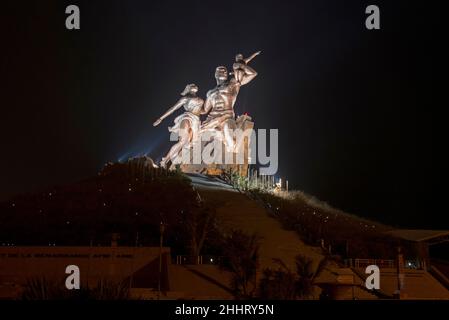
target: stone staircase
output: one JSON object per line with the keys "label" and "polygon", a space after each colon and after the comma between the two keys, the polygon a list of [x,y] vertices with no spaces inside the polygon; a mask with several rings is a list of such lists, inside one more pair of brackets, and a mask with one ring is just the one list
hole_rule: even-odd
{"label": "stone staircase", "polygon": [[280,222],[274,218],[270,217],[264,207],[244,194],[228,188],[220,188],[218,184],[209,185],[211,182],[209,177],[196,175],[192,182],[195,187],[198,191],[202,199],[218,204],[217,211],[217,217],[223,232],[228,232],[231,230],[240,230],[248,234],[256,234],[261,238],[260,257],[260,270],[269,267],[276,268],[279,266],[273,262],[273,259],[281,259],[293,272],[296,268],[295,261],[295,257],[299,254],[305,255],[313,260],[316,266],[323,257],[320,247],[314,247],[304,244],[299,237],[296,232],[283,229]]}

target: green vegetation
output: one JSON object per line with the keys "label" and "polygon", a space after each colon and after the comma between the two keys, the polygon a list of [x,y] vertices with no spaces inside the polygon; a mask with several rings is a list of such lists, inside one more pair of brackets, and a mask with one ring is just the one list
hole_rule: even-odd
{"label": "green vegetation", "polygon": [[[397,253],[398,239],[388,236],[385,232],[392,229],[390,227],[337,210],[301,192],[291,192],[282,196],[269,192],[258,190],[249,190],[248,195],[265,206],[271,215],[280,221],[285,229],[296,231],[303,241],[307,244],[322,247],[336,258],[373,258],[394,259]],[[403,242],[402,246],[406,254],[414,255],[412,248],[408,247]]]}
{"label": "green vegetation", "polygon": [[130,300],[129,289],[129,281],[125,280],[121,282],[104,281],[100,281],[92,288],[83,287],[77,290],[67,290],[63,282],[50,281],[44,278],[35,278],[27,281],[27,282],[21,295],[21,300]]}

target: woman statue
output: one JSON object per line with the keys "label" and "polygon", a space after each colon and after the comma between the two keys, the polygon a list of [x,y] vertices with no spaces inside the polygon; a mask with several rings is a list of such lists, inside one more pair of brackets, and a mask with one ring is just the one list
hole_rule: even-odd
{"label": "woman statue", "polygon": [[180,137],[179,142],[172,146],[170,150],[160,163],[161,167],[165,167],[170,160],[172,162],[176,158],[183,147],[188,145],[193,142],[198,138],[198,134],[201,122],[199,116],[205,113],[203,106],[204,104],[204,100],[197,96],[198,86],[194,84],[188,84],[181,94],[180,100],[158,119],[153,124],[153,126],[157,126],[164,119],[182,106],[184,107],[185,112],[176,118],[175,118],[173,127],[169,127],[169,131],[177,133]]}

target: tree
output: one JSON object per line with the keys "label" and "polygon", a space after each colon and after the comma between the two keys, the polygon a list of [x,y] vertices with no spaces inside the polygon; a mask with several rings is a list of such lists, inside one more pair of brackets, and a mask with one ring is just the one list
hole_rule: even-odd
{"label": "tree", "polygon": [[313,268],[313,260],[302,255],[298,255],[296,258],[296,273],[298,278],[296,282],[296,293],[299,297],[304,298],[309,298],[313,296],[314,288],[315,287],[314,282],[316,278],[322,271],[326,266],[328,262],[328,258],[326,257],[322,259],[315,270]]}
{"label": "tree", "polygon": [[264,269],[262,278],[259,285],[259,295],[262,299],[283,300],[293,300],[297,297],[296,290],[296,284],[297,278],[294,272],[293,272],[284,264],[282,260],[278,259],[273,259],[275,263],[279,264],[279,268],[276,270],[269,268]]}
{"label": "tree", "polygon": [[214,223],[215,219],[215,209],[207,206],[202,206],[195,208],[188,213],[185,217],[185,224],[189,238],[190,238],[189,242],[190,254],[192,256],[199,256],[202,248],[207,237],[213,228]]}
{"label": "tree", "polygon": [[296,256],[296,273],[289,269],[281,259],[272,259],[278,265],[278,269],[274,270],[269,268],[265,269],[259,287],[259,296],[263,299],[287,300],[302,299],[307,299],[313,296],[315,284],[314,283],[316,276],[320,274],[327,264],[327,258],[322,259],[315,270],[313,268],[313,260],[301,255]]}
{"label": "tree", "polygon": [[225,259],[221,262],[220,266],[224,269],[232,273],[231,287],[236,298],[250,298],[254,295],[256,287],[256,273],[259,262],[259,257],[260,239],[256,234],[248,235],[239,230],[234,230],[229,235],[224,238],[223,244],[223,248]]}

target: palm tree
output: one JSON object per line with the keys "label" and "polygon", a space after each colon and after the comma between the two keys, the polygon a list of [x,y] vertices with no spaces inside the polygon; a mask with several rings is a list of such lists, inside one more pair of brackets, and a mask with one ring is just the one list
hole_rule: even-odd
{"label": "palm tree", "polygon": [[283,261],[279,259],[272,259],[278,266],[278,270],[273,270],[269,268],[265,269],[259,287],[259,294],[261,298],[266,299],[293,300],[296,299],[308,299],[313,297],[314,289],[315,287],[314,282],[316,278],[327,265],[327,257],[321,260],[316,269],[313,268],[313,260],[310,259],[302,255],[298,255],[296,258],[296,272],[291,271]]}
{"label": "palm tree", "polygon": [[313,260],[302,255],[296,255],[296,272],[297,276],[296,287],[296,293],[299,297],[307,299],[313,296],[315,286],[314,282],[316,278],[322,271],[326,266],[328,262],[328,258],[326,257],[321,260],[318,265],[314,271],[313,264]]}

